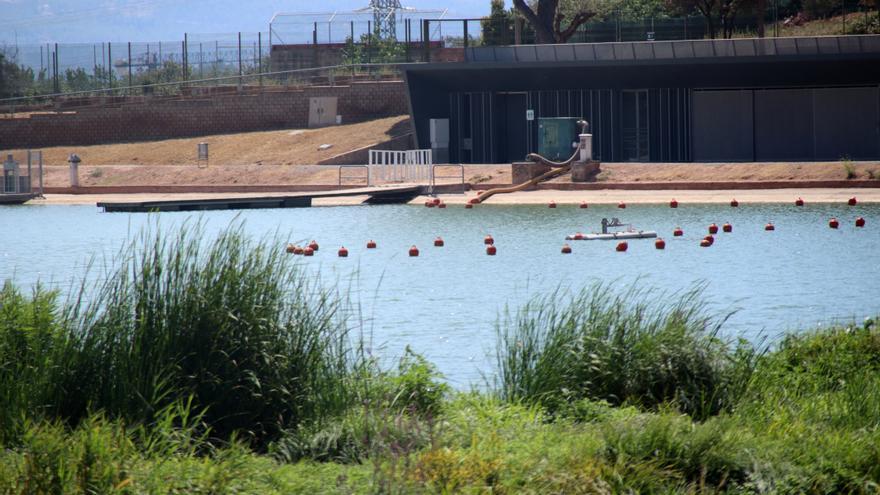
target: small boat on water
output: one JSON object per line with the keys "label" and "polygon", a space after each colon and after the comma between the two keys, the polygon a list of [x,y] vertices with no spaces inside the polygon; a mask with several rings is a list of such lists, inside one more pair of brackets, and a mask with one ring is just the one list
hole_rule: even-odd
{"label": "small boat on water", "polygon": [[[610,222],[607,218],[602,218],[602,232],[585,234],[581,233],[566,236],[566,240],[623,240],[647,238],[657,238],[657,232],[649,230],[637,230],[630,224],[622,224],[618,218],[612,218]],[[626,227],[626,230],[614,231],[609,231],[609,227]]]}

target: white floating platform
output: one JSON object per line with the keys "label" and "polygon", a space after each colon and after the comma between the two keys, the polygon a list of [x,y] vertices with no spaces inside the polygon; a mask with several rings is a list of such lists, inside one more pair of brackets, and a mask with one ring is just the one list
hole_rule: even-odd
{"label": "white floating platform", "polygon": [[625,231],[623,232],[613,232],[605,234],[598,234],[594,233],[588,234],[576,234],[566,236],[566,240],[622,240],[648,238],[657,238],[657,231]]}

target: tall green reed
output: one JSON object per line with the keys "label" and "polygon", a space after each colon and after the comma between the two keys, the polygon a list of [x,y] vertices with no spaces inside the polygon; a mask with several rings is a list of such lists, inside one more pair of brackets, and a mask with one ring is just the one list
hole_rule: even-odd
{"label": "tall green reed", "polygon": [[[196,223],[165,231],[155,224],[134,237],[121,251],[113,266],[92,286],[86,285],[71,299],[57,319],[59,336],[25,385],[40,400],[21,414],[35,414],[39,408],[50,418],[61,418],[74,425],[96,410],[133,422],[152,424],[168,405],[192,399],[191,406],[219,439],[237,434],[263,446],[286,428],[347,408],[351,400],[351,383],[358,357],[350,339],[339,296],[316,285],[273,240],[250,241],[239,222],[208,240],[203,224]],[[31,304],[48,304],[43,296]],[[4,338],[1,347],[15,340]],[[6,379],[0,390],[8,389]]]}
{"label": "tall green reed", "polygon": [[536,297],[517,311],[507,313],[497,326],[497,354],[500,393],[505,399],[538,402],[553,412],[567,402],[584,398],[604,400],[614,405],[630,403],[650,408],[669,403],[695,417],[704,418],[732,407],[745,388],[754,366],[756,351],[744,342],[734,345],[721,339],[717,334],[726,317],[712,318],[702,300],[702,287],[697,287],[674,298],[634,287],[619,293],[602,284],[596,284],[573,294],[560,290],[553,294]]}

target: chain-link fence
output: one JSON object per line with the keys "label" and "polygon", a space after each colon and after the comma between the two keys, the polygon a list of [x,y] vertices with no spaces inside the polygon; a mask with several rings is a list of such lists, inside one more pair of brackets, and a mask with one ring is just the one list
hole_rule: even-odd
{"label": "chain-link fence", "polygon": [[[0,98],[97,91],[103,94],[148,94],[154,91],[177,93],[184,84],[204,85],[193,81],[237,81],[238,77],[264,73],[287,73],[295,70],[346,65],[462,61],[467,46],[529,44],[537,42],[534,29],[518,15],[507,10],[482,19],[449,19],[445,11],[404,11],[378,25],[371,13],[325,14],[279,14],[273,18],[268,33],[186,34],[178,41],[24,45],[0,47],[0,55],[13,64],[6,64]],[[567,42],[595,42],[680,40],[731,37],[826,35],[880,33],[880,14],[876,0],[829,0],[798,12],[783,9],[777,1],[766,0],[767,7],[762,13],[753,7],[722,15],[673,17],[660,15],[635,19],[632,15],[619,11],[602,14],[577,28]],[[269,76],[264,83],[270,84],[277,79]]]}

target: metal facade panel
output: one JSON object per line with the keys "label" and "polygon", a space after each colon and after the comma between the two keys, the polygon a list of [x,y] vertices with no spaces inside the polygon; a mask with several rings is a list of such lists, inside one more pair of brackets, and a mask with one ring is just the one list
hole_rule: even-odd
{"label": "metal facade panel", "polygon": [[734,50],[735,55],[739,56],[743,56],[752,57],[756,55],[756,49],[755,45],[754,40],[748,39],[742,40],[733,40],[732,43]]}
{"label": "metal facade panel", "polygon": [[697,41],[693,43],[694,55],[700,58],[707,58],[715,56],[715,48],[712,41]]}
{"label": "metal facade panel", "polygon": [[693,106],[692,110],[693,120],[692,143],[694,160],[700,162],[739,161],[753,161],[754,143],[752,92],[747,90],[740,91],[693,91]]}
{"label": "metal facade panel", "polygon": [[556,45],[536,45],[535,50],[538,61],[545,62],[553,62],[557,61],[556,52]]}
{"label": "metal facade panel", "polygon": [[818,43],[816,38],[796,38],[795,41],[797,48],[798,54],[803,55],[814,55],[819,53],[818,47]]}
{"label": "metal facade panel", "polygon": [[818,51],[823,54],[840,54],[839,38],[835,37],[830,37],[828,38],[823,38],[817,39],[817,43]]}
{"label": "metal facade panel", "polygon": [[556,45],[556,59],[559,61],[575,61],[576,59],[574,49],[574,45],[570,44],[565,45]]}
{"label": "metal facade panel", "polygon": [[814,90],[815,126],[815,160],[838,160],[842,158],[880,160],[880,116],[878,108],[880,104],[880,89],[874,88],[834,88]]}
{"label": "metal facade panel", "polygon": [[582,61],[596,61],[596,55],[594,45],[582,44],[574,45],[574,52],[577,60]]}
{"label": "metal facade panel", "polygon": [[866,36],[862,37],[858,37],[857,41],[858,41],[861,47],[861,51],[865,53],[876,53],[880,52],[880,36]]}
{"label": "metal facade panel", "polygon": [[777,54],[776,47],[775,39],[769,38],[766,38],[757,40],[756,48],[757,50],[757,54],[761,56],[771,56]]}
{"label": "metal facade panel", "polygon": [[539,61],[536,52],[536,47],[533,45],[521,45],[515,47],[516,52],[517,60],[521,62],[534,62]]}
{"label": "metal facade panel", "polygon": [[860,37],[854,36],[852,37],[835,37],[836,42],[839,47],[840,52],[845,53],[862,53],[862,47],[860,41],[867,38]]}
{"label": "metal facade panel", "polygon": [[754,99],[755,113],[755,148],[757,161],[812,160],[814,152],[813,127],[813,89],[780,89],[778,90],[756,90]]}
{"label": "metal facade panel", "polygon": [[654,42],[653,46],[655,58],[660,59],[670,59],[674,58],[673,43],[668,41],[666,42]]}
{"label": "metal facade panel", "polygon": [[488,62],[495,61],[496,50],[497,46],[484,49],[474,50],[470,52],[469,59],[475,62]]}
{"label": "metal facade panel", "polygon": [[614,49],[612,44],[599,44],[595,45],[594,44],[596,55],[597,60],[604,61],[611,61],[615,60],[615,56]]}
{"label": "metal facade panel", "polygon": [[616,60],[632,60],[635,58],[634,51],[632,43],[615,43],[611,46],[613,46],[614,56]]}
{"label": "metal facade panel", "polygon": [[797,55],[798,51],[797,40],[793,38],[778,38],[772,40],[776,47],[775,52],[779,55]]}
{"label": "metal facade panel", "polygon": [[673,49],[675,58],[694,58],[694,50],[693,46],[694,42],[690,41],[684,41],[682,42],[678,42],[673,44]]}
{"label": "metal facade panel", "polygon": [[654,59],[653,43],[634,43],[635,58],[641,60],[650,60]]}
{"label": "metal facade panel", "polygon": [[514,47],[506,46],[502,47],[495,47],[493,51],[494,53],[495,60],[499,62],[516,62],[516,51]]}

